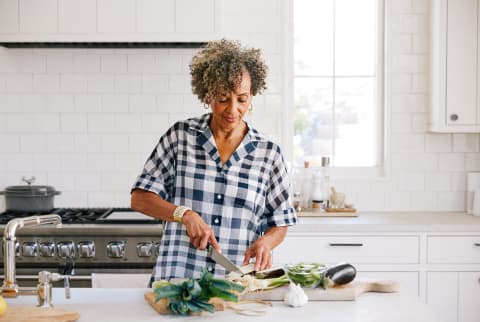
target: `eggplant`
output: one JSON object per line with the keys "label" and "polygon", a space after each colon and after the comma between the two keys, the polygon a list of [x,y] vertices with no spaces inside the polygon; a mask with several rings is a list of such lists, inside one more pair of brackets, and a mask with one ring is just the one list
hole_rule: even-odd
{"label": "eggplant", "polygon": [[356,276],[356,268],[352,265],[348,263],[340,263],[333,266],[327,268],[324,274],[324,286],[341,285],[347,284],[354,280]]}

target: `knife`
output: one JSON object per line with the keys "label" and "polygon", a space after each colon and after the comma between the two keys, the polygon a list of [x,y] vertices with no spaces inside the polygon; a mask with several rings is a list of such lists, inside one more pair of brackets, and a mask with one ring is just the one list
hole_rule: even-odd
{"label": "knife", "polygon": [[216,250],[214,248],[212,245],[208,245],[207,252],[208,256],[218,264],[220,265],[229,271],[233,271],[238,273],[242,275],[246,274],[246,272],[242,271],[241,268],[236,265],[223,255]]}

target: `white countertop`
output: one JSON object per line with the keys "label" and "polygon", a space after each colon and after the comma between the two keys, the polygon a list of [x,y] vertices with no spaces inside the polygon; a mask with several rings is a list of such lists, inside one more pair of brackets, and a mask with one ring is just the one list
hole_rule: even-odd
{"label": "white countertop", "polygon": [[478,234],[480,231],[480,217],[469,215],[465,213],[441,212],[358,212],[358,217],[304,217],[302,213],[299,213],[298,224],[289,228],[289,232],[375,232],[473,232]]}
{"label": "white countertop", "polygon": [[[71,289],[72,295],[70,300],[64,299],[64,289],[53,289],[53,302],[55,307],[80,312],[79,322],[87,322],[100,321],[104,322],[149,321],[158,321],[162,319],[173,319],[177,321],[265,321],[318,321],[341,322],[440,322],[425,304],[421,303],[419,299],[399,293],[392,294],[370,293],[361,295],[356,301],[341,301],[329,302],[323,301],[309,302],[306,306],[299,308],[293,308],[286,306],[281,302],[273,302],[273,307],[268,308],[265,315],[251,317],[239,315],[228,309],[222,312],[217,312],[213,314],[205,313],[201,316],[188,316],[184,317],[167,315],[161,316],[148,305],[144,299],[143,294],[150,290],[144,289]],[[16,306],[35,306],[37,297],[31,296],[24,296],[13,299],[7,299],[8,308],[12,309]]]}

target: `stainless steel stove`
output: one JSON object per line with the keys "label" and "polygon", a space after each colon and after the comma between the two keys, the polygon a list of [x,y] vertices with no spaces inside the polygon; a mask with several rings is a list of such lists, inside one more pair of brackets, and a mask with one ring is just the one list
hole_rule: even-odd
{"label": "stainless steel stove", "polygon": [[[127,208],[58,208],[48,213],[58,214],[62,219],[62,226],[57,228],[53,226],[39,226],[22,228],[17,230],[16,257],[17,277],[18,283],[22,286],[31,286],[36,285],[38,272],[44,270],[72,275],[71,280],[72,287],[91,287],[91,273],[150,273],[155,263],[163,230],[162,222]],[[47,213],[29,213],[8,211],[0,214],[0,229],[2,236],[5,225],[10,219],[47,214]],[[0,255],[0,262],[3,262],[3,246]],[[3,276],[3,267],[1,271]]]}

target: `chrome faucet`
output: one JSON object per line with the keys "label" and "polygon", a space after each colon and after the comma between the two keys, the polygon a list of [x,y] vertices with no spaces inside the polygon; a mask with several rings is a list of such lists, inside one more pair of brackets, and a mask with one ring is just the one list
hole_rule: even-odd
{"label": "chrome faucet", "polygon": [[4,281],[1,290],[1,295],[5,297],[16,297],[21,294],[25,294],[34,295],[39,294],[39,290],[30,288],[20,288],[16,280],[16,267],[15,263],[16,249],[16,230],[28,226],[44,225],[53,224],[59,226],[61,225],[61,217],[56,214],[48,214],[50,215],[35,216],[20,218],[16,218],[9,221],[5,227],[3,239],[4,255]]}

